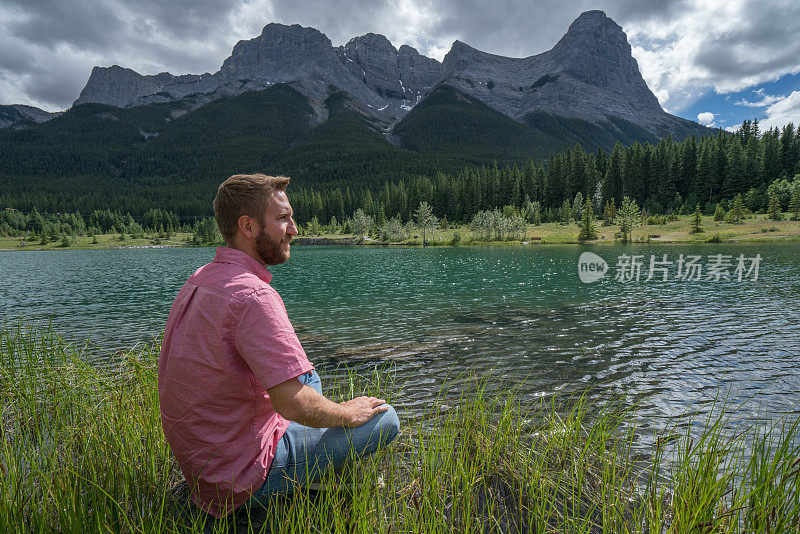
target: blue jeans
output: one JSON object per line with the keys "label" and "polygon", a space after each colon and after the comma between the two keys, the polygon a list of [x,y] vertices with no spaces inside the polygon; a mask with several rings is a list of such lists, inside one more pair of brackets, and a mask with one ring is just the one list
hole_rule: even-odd
{"label": "blue jeans", "polygon": [[[269,497],[293,492],[295,488],[304,486],[309,483],[319,481],[328,469],[338,470],[350,459],[362,458],[374,453],[392,441],[399,433],[399,419],[394,409],[390,406],[388,411],[376,414],[370,421],[356,428],[310,428],[292,421],[276,447],[275,455],[264,483],[242,508],[264,504]],[[313,370],[297,377],[302,382],[322,394],[320,376]]]}

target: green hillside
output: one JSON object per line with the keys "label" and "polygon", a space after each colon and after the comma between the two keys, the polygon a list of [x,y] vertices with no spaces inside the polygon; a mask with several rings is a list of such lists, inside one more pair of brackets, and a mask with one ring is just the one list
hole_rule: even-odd
{"label": "green hillside", "polygon": [[35,207],[44,211],[94,210],[110,207],[141,214],[154,206],[168,206],[184,215],[207,214],[208,199],[224,176],[237,172],[263,171],[281,157],[295,139],[309,131],[313,113],[304,96],[286,85],[277,85],[266,90],[218,100],[189,112],[184,111],[188,101],[124,108],[93,104],[75,106],[63,115],[46,123],[20,131],[0,130],[0,204],[27,209]]}
{"label": "green hillside", "polygon": [[[443,84],[435,90],[403,118],[393,130],[400,139],[402,146],[421,153],[452,157],[476,164],[484,164],[494,161],[508,163],[523,161],[528,158],[540,160],[555,152],[580,144],[589,152],[601,148],[608,150],[618,141],[626,145],[641,142],[657,143],[659,139],[644,129],[622,118],[612,118],[610,122],[598,125],[582,119],[562,117],[542,112],[529,113],[522,124],[494,110],[475,98],[465,95],[452,87]],[[709,130],[698,126],[702,130],[708,136]]]}
{"label": "green hillside", "polygon": [[173,111],[179,109],[181,103],[170,103],[124,109],[98,104],[88,104],[74,107],[64,114],[49,121],[20,130],[0,129],[0,204],[28,209],[35,206],[44,211],[62,211],[70,209],[90,209],[106,207],[110,202],[116,202],[127,188],[119,185],[119,177],[128,159],[147,144],[146,137],[157,132],[163,127]]}
{"label": "green hillside", "polygon": [[467,96],[449,86],[440,86],[406,115],[394,128],[394,134],[401,140],[401,146],[420,153],[460,159],[469,163],[480,164],[526,158],[539,159],[545,157],[553,150],[564,147],[564,143],[558,143],[552,138],[500,114],[473,97]]}
{"label": "green hillside", "polygon": [[138,216],[154,207],[167,208],[185,217],[209,215],[209,201],[221,180],[237,172],[262,172],[291,175],[298,186],[372,188],[422,175],[432,176],[438,172],[453,173],[469,167],[542,161],[553,153],[580,144],[590,151],[600,148],[610,149],[616,142],[658,141],[644,130],[619,118],[600,126],[583,121],[539,113],[527,116],[524,123],[517,122],[446,85],[438,88],[389,131],[389,125],[366,117],[348,95],[333,90],[325,103],[328,119],[316,125],[314,112],[307,98],[287,84],[278,84],[267,89],[223,98],[197,108],[195,96],[176,102],[124,108],[95,104],[78,105],[48,122],[20,130],[0,129],[0,206],[55,212],[112,208]]}
{"label": "green hillside", "polygon": [[191,183],[195,184],[212,179],[218,183],[217,177],[236,173],[259,172],[274,164],[290,146],[293,141],[310,130],[313,112],[304,96],[286,85],[277,85],[264,91],[250,92],[216,100],[183,116],[164,127],[158,136],[153,138],[126,163],[123,176],[132,181],[143,180],[143,185]]}
{"label": "green hillside", "polygon": [[456,170],[464,167],[464,160],[417,153],[392,145],[384,135],[388,124],[367,118],[353,106],[347,95],[341,92],[334,92],[325,102],[329,115],[328,119],[296,140],[288,153],[271,166],[276,172],[285,173],[296,178],[296,182],[304,184],[329,185],[372,186],[419,174],[430,174],[439,170]]}

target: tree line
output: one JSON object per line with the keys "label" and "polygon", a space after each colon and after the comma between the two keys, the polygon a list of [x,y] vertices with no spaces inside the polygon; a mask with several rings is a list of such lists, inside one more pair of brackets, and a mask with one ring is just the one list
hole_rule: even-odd
{"label": "tree line", "polygon": [[27,237],[32,241],[37,241],[42,245],[59,241],[65,246],[72,244],[78,236],[94,237],[101,234],[118,234],[122,240],[128,235],[133,238],[153,237],[157,239],[170,237],[175,232],[194,233],[194,241],[198,243],[219,242],[219,233],[212,219],[199,219],[190,224],[181,222],[174,212],[157,208],[149,209],[138,221],[129,213],[124,214],[109,209],[92,211],[85,219],[80,212],[66,213],[41,213],[36,209],[27,213],[14,209],[6,208],[0,212],[0,236],[9,237]]}
{"label": "tree line", "polygon": [[511,206],[521,210],[537,202],[544,222],[561,220],[565,202],[582,210],[584,199],[592,199],[597,214],[614,199],[618,206],[624,197],[632,199],[648,214],[690,214],[699,203],[702,213],[712,215],[718,204],[728,211],[736,195],[742,195],[745,206],[752,212],[766,212],[773,190],[783,210],[788,209],[795,186],[800,180],[800,131],[791,124],[760,133],[757,120],[746,120],[736,132],[701,138],[690,136],[680,143],[668,136],[655,145],[637,142],[627,147],[617,143],[610,152],[601,149],[588,154],[580,145],[554,155],[542,165],[529,160],[523,165],[470,167],[454,174],[441,173],[385,183],[379,188],[293,188],[291,196],[298,222],[306,223],[316,216],[320,221],[343,220],[360,209],[379,224],[394,217],[407,222],[421,201],[429,202],[436,215],[450,221],[469,222],[479,212]]}
{"label": "tree line", "polygon": [[[517,165],[471,167],[455,172],[439,172],[384,182],[380,186],[322,185],[291,186],[290,195],[298,224],[346,222],[359,210],[379,226],[394,218],[401,224],[408,222],[423,201],[444,222],[470,223],[479,213],[506,209],[506,219],[518,212],[529,222],[549,222],[581,218],[586,199],[593,203],[593,214],[603,214],[610,205],[620,206],[625,196],[636,202],[646,215],[689,214],[699,205],[702,212],[711,216],[718,208],[729,211],[737,195],[741,195],[744,207],[753,212],[765,212],[776,202],[778,210],[787,210],[800,179],[800,131],[791,124],[760,133],[757,120],[746,120],[736,132],[700,138],[690,136],[680,143],[667,136],[656,145],[638,142],[626,147],[618,143],[611,149],[587,153],[580,145],[555,154],[542,164],[530,160]],[[37,212],[35,192],[24,199],[35,207],[26,214],[16,211],[0,212],[0,235],[17,235],[21,232],[80,234],[84,232],[104,233],[123,230],[128,233],[191,230],[211,215],[211,192],[204,209],[194,208],[191,215],[182,214],[181,195],[171,194],[137,203],[129,212],[116,207],[57,215],[57,204],[47,203],[50,213]],[[210,233],[205,225],[201,233]]]}

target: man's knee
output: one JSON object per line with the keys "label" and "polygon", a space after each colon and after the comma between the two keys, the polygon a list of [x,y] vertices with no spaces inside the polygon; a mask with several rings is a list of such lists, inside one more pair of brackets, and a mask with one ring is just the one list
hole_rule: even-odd
{"label": "man's knee", "polygon": [[394,408],[389,404],[389,409],[376,415],[379,418],[376,426],[379,433],[381,446],[385,446],[394,440],[399,433],[400,425],[399,418]]}

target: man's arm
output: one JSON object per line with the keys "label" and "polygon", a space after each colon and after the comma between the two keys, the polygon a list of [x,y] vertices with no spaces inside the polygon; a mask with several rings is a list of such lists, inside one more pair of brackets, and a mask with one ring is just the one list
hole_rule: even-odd
{"label": "man's arm", "polygon": [[389,406],[385,404],[385,400],[372,397],[359,397],[340,403],[336,403],[328,399],[309,386],[303,384],[296,378],[292,378],[266,390],[271,400],[273,408],[284,418],[312,428],[322,428],[343,426],[348,427],[356,427],[368,422],[375,414],[389,410]]}

